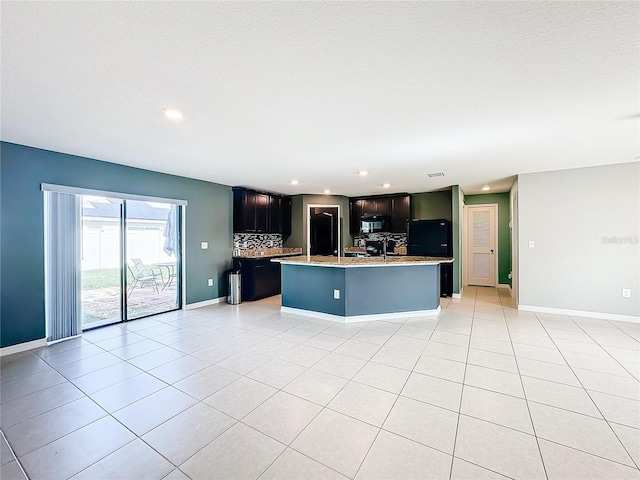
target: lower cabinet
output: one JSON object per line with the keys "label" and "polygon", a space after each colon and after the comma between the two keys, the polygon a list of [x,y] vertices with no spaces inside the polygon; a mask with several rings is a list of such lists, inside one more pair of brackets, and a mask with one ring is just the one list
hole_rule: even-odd
{"label": "lower cabinet", "polygon": [[245,259],[237,259],[233,259],[234,269],[239,269],[241,273],[242,297],[242,301],[252,301],[280,294],[281,292],[281,268],[280,263],[274,262],[270,262],[271,258]]}

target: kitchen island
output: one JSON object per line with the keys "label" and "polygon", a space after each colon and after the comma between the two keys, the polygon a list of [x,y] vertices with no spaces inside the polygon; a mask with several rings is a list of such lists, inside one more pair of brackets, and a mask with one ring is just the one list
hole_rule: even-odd
{"label": "kitchen island", "polygon": [[391,318],[400,318],[412,315],[436,315],[440,309],[440,264],[453,262],[453,258],[403,256],[397,257],[331,257],[297,256],[271,260],[281,264],[282,312],[304,314],[344,322],[352,322]]}

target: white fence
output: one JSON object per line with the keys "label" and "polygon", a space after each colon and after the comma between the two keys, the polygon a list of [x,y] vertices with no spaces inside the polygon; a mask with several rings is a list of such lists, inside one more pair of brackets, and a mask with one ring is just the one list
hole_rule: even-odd
{"label": "white fence", "polygon": [[[120,228],[116,225],[104,225],[100,227],[84,226],[83,231],[82,254],[82,270],[120,268]],[[165,221],[156,222],[146,222],[140,225],[130,224],[127,230],[127,262],[131,264],[131,259],[140,258],[145,265],[163,262],[175,261],[175,257],[168,256],[163,249],[165,243],[164,230]]]}

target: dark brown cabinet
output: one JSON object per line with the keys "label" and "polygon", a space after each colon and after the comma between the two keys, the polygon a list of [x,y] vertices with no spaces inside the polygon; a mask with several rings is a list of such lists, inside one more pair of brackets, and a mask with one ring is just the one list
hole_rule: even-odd
{"label": "dark brown cabinet", "polygon": [[391,206],[392,202],[391,198],[380,198],[375,201],[375,214],[380,215],[391,215],[392,211],[392,207]]}
{"label": "dark brown cabinet", "polygon": [[233,188],[233,225],[234,233],[264,233],[268,232],[269,226],[269,196],[261,193],[241,188]]}
{"label": "dark brown cabinet", "polygon": [[289,236],[291,233],[291,197],[285,197],[272,195],[270,198],[270,212],[271,216],[270,233],[280,233],[284,236]]}
{"label": "dark brown cabinet", "polygon": [[245,259],[234,258],[233,263],[233,268],[241,271],[242,301],[252,301],[280,294],[281,290],[281,268],[280,263],[275,262],[271,262],[271,258]]}
{"label": "dark brown cabinet", "polygon": [[391,231],[394,233],[407,233],[408,223],[410,219],[410,198],[407,194],[406,196],[394,197],[391,200],[392,204],[391,211]]}
{"label": "dark brown cabinet", "polygon": [[410,199],[409,195],[389,195],[391,196],[356,198],[350,199],[350,228],[351,236],[360,233],[362,215],[389,215],[391,218],[391,233],[406,233],[407,225],[410,215]]}
{"label": "dark brown cabinet", "polygon": [[280,233],[285,237],[289,237],[292,232],[292,201],[291,197],[280,197]]}
{"label": "dark brown cabinet", "polygon": [[255,231],[258,233],[269,233],[270,221],[270,196],[265,194],[255,194]]}
{"label": "dark brown cabinet", "polygon": [[376,214],[376,209],[377,203],[375,200],[371,199],[365,199],[360,201],[361,205],[361,216],[368,215],[372,215]]}
{"label": "dark brown cabinet", "polygon": [[233,233],[281,233],[287,236],[291,234],[291,198],[278,195],[259,192],[241,187],[233,187]]}

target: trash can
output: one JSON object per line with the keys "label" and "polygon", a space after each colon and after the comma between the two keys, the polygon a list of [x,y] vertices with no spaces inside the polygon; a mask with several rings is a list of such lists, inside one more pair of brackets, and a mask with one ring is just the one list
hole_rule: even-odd
{"label": "trash can", "polygon": [[242,300],[241,297],[241,272],[238,270],[228,270],[228,290],[227,303],[234,305],[240,304]]}

